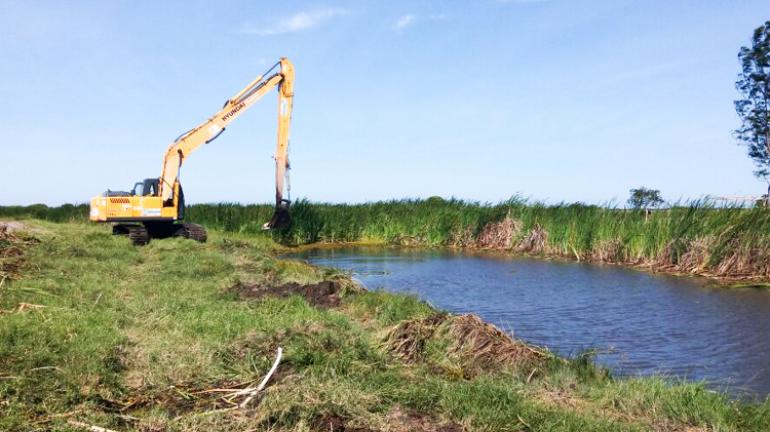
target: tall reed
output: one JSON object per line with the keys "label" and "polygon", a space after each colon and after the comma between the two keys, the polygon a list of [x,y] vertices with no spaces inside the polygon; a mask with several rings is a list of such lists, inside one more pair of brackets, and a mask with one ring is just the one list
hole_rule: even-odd
{"label": "tall reed", "polygon": [[[513,251],[570,257],[593,261],[645,264],[664,269],[729,276],[770,276],[770,211],[764,208],[718,207],[702,201],[679,203],[667,208],[648,212],[601,206],[563,203],[551,205],[514,199],[495,204],[449,199],[432,198],[424,200],[407,199],[357,204],[312,203],[303,199],[292,205],[292,224],[289,228],[272,232],[274,239],[286,244],[305,244],[317,242],[372,242],[410,245],[508,249]],[[231,232],[260,233],[262,224],[270,218],[273,210],[270,205],[247,205],[221,203],[192,205],[187,208],[187,219],[211,228]],[[30,217],[59,222],[87,219],[88,207],[82,204],[47,207],[43,205],[0,207],[0,217]],[[488,243],[488,238],[502,238],[506,241]]]}

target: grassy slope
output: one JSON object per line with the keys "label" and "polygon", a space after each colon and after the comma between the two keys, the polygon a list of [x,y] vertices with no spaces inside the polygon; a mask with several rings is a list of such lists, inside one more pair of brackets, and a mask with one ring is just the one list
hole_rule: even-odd
{"label": "grassy slope", "polygon": [[[615,380],[582,359],[567,362],[553,358],[534,373],[513,367],[481,373],[465,379],[464,364],[446,353],[440,341],[427,344],[422,360],[408,363],[388,353],[384,340],[389,329],[406,320],[431,316],[436,312],[412,297],[376,292],[347,294],[340,307],[326,311],[313,307],[302,298],[245,300],[227,291],[236,282],[277,283],[283,281],[311,282],[339,276],[295,262],[280,261],[271,255],[274,244],[266,238],[213,232],[207,245],[177,239],[152,242],[148,247],[133,248],[126,239],[111,236],[106,226],[29,222],[40,242],[28,245],[19,279],[7,279],[0,288],[0,430],[67,430],[68,419],[120,430],[311,430],[319,417],[339,416],[350,426],[365,425],[376,430],[420,429],[393,414],[405,411],[425,418],[422,429],[451,422],[472,430],[770,430],[770,403],[748,405],[731,401],[696,384],[669,385],[658,378]],[[253,409],[205,415],[218,404],[210,394],[198,391],[258,380],[268,368],[278,345],[285,347],[285,356],[276,379]]]}

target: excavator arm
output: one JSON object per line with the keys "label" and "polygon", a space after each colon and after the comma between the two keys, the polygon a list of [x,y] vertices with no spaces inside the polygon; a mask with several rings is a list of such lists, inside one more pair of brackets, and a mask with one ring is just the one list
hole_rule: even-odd
{"label": "excavator arm", "polygon": [[183,134],[170,145],[164,157],[158,193],[164,203],[171,202],[172,196],[178,188],[178,177],[180,168],[188,156],[201,146],[216,139],[230,123],[258,101],[273,88],[278,87],[278,122],[277,143],[275,156],[276,168],[276,188],[275,192],[276,214],[266,226],[268,228],[275,224],[279,212],[285,212],[283,194],[285,173],[288,166],[288,148],[290,123],[293,99],[294,71],[292,63],[287,58],[282,58],[270,70],[259,76],[236,95],[226,101],[222,109],[202,124]]}

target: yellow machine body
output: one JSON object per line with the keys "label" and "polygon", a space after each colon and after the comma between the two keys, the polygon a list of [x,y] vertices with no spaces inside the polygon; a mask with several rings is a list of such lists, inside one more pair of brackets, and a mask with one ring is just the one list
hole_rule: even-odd
{"label": "yellow machine body", "polygon": [[94,222],[168,221],[174,221],[178,220],[179,213],[178,200],[173,200],[171,206],[164,206],[161,198],[156,196],[134,196],[103,196],[92,198],[90,204],[90,220]]}

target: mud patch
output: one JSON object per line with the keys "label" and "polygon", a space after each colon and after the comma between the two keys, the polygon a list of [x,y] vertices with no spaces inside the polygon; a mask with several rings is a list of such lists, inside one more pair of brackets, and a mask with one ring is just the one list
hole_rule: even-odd
{"label": "mud patch", "polygon": [[240,297],[256,299],[267,297],[286,298],[294,295],[298,295],[304,298],[311,305],[322,308],[332,308],[340,305],[342,288],[340,283],[336,281],[323,281],[315,284],[306,284],[290,283],[274,286],[260,285],[262,284],[251,285],[239,283],[231,287],[230,291],[237,293]]}
{"label": "mud patch", "polygon": [[484,322],[478,317],[470,314],[457,316],[438,314],[427,318],[403,321],[390,330],[385,340],[385,345],[389,352],[409,362],[427,361],[426,345],[432,341],[443,341],[445,345],[446,355],[458,361],[463,369],[463,377],[470,378],[483,372],[490,372],[508,368],[532,368],[541,364],[549,355],[547,351],[534,347],[513,338],[493,325]]}

